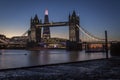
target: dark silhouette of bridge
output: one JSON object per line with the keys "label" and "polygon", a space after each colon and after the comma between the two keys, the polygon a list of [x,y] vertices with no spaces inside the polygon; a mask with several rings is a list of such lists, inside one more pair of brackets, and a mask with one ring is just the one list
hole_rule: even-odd
{"label": "dark silhouette of bridge", "polygon": [[[93,35],[92,35],[81,26],[80,25],[80,19],[78,15],[77,16],[75,11],[72,11],[74,12],[70,15],[69,13],[68,21],[60,22],[53,22],[41,23],[43,22],[36,17],[36,16],[31,20],[31,24],[30,29],[26,32],[28,32],[28,46],[32,46],[33,47],[32,43],[33,44],[37,44],[41,43],[42,39],[41,32],[42,28],[55,27],[60,26],[58,27],[63,26],[68,26],[69,28],[69,40],[66,41],[66,48],[71,49],[80,49],[82,48],[82,44],[88,42],[89,42],[89,44],[93,42],[95,43],[93,44],[98,43],[103,43],[104,41],[104,39],[102,39],[98,38]],[[90,39],[91,40],[86,39],[84,40],[83,41],[81,37],[82,33]]]}
{"label": "dark silhouette of bridge", "polygon": [[[58,27],[63,26],[68,26],[69,28],[69,40],[66,41],[66,47],[67,49],[80,50],[82,49],[82,45],[85,44],[88,46],[92,44],[102,44],[104,45],[105,40],[97,37],[93,35],[83,28],[80,24],[80,19],[78,15],[77,16],[75,11],[74,10],[72,14],[69,14],[68,19],[68,21],[60,22],[48,22],[50,21],[45,19],[47,22],[42,23],[41,19],[40,21],[39,19],[36,14],[35,17],[32,19],[31,17],[30,27],[21,37],[25,36],[27,33],[27,40],[26,44],[24,41],[23,43],[24,45],[27,44],[27,47],[32,47],[30,48],[38,46],[41,42],[44,42],[45,38],[44,41],[42,35],[41,37],[42,33],[42,28],[56,27],[60,26]],[[7,41],[0,39],[0,41],[1,41],[6,44],[22,44],[22,43],[7,42]],[[48,19],[48,14],[47,17]],[[48,32],[50,33],[49,30]],[[45,33],[44,36],[46,35]],[[45,16],[46,18],[46,15]],[[50,37],[50,34],[49,35]]]}

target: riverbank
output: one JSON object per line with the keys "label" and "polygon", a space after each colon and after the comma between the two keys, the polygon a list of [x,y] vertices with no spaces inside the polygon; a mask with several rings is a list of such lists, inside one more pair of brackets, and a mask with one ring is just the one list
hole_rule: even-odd
{"label": "riverbank", "polygon": [[87,61],[83,61],[72,63],[65,64],[61,64],[46,66],[36,67],[32,68],[28,68],[12,70],[0,71],[0,80],[120,80],[120,58],[111,58],[107,60],[105,59],[93,60]]}

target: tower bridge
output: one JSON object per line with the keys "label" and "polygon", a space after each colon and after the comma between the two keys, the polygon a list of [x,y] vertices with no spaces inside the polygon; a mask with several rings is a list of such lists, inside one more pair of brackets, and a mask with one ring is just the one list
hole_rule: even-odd
{"label": "tower bridge", "polygon": [[[78,15],[77,16],[74,10],[73,13],[70,15],[69,13],[68,20],[69,21],[59,22],[49,22],[48,11],[47,9],[45,12],[44,23],[42,23],[42,21],[38,19],[37,15],[34,15],[36,16],[32,19],[31,20],[31,24],[30,28],[28,32],[28,46],[33,46],[33,45],[38,44],[42,42],[49,41],[50,41],[52,40],[47,40],[51,38],[50,29],[48,28],[53,27],[65,26],[69,27],[69,40],[67,40],[66,44],[66,48],[71,49],[81,49],[82,45],[83,44],[87,42],[92,42],[90,43],[94,42],[99,43],[97,42],[102,42],[102,44],[104,43],[104,39],[101,39],[92,35],[86,30],[81,26],[80,27],[80,22],[79,18],[80,19]],[[83,40],[82,36],[83,34],[88,38],[86,39]],[[42,31],[42,27],[43,29],[43,34]],[[93,41],[90,41],[91,39]],[[89,38],[90,40],[88,40]],[[47,42],[49,43],[51,42]],[[34,44],[32,45],[30,44]]]}
{"label": "tower bridge", "polygon": [[[72,14],[69,14],[68,19],[68,21],[56,22],[49,22],[48,11],[47,9],[45,12],[44,21],[42,24],[42,20],[38,18],[38,17],[36,14],[34,18],[31,18],[30,23],[30,27],[21,37],[25,36],[27,33],[27,40],[26,44],[25,42],[7,42],[1,39],[0,40],[1,41],[5,44],[17,45],[21,44],[19,45],[23,44],[23,45],[27,44],[27,47],[31,47],[29,48],[35,47],[39,47],[39,44],[44,43],[48,43],[48,44],[56,42],[54,43],[60,43],[62,41],[66,42],[66,47],[67,49],[80,50],[85,43],[85,45],[87,44],[88,46],[92,44],[100,44],[104,45],[105,40],[97,37],[93,35],[85,29],[80,25],[80,19],[78,15],[77,16],[75,11],[74,10]],[[51,38],[50,29],[50,27],[59,27],[61,26],[68,27],[69,29],[69,39],[67,40],[62,40],[64,39],[59,40]]]}
{"label": "tower bridge", "polygon": [[[62,22],[51,22],[50,24],[48,16],[48,10],[45,11],[45,16],[44,23],[42,23],[42,21],[38,19],[37,15],[34,15],[36,16],[32,19],[31,20],[31,24],[29,32],[28,31],[28,46],[32,46],[30,45],[29,45],[30,43],[34,44],[34,43],[38,44],[41,43],[42,38],[44,38],[44,40],[46,39],[50,39],[50,31],[49,27],[53,27],[57,26],[55,27],[60,26],[69,26],[69,42],[68,40],[67,45],[70,45],[66,47],[70,48],[71,45],[68,44],[71,44],[73,42],[75,44],[77,44],[73,46],[76,46],[80,41],[79,36],[79,28],[75,25],[79,25],[79,16],[76,15],[75,11],[73,11],[72,15],[69,15],[68,21]],[[41,34],[42,27],[43,29],[43,36],[41,36],[42,32]]]}

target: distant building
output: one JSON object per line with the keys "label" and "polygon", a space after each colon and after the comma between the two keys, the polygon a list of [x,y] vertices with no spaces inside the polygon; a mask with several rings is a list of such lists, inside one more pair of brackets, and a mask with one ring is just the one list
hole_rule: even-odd
{"label": "distant building", "polygon": [[10,42],[27,42],[28,38],[27,36],[13,36],[10,40]]}
{"label": "distant building", "polygon": [[[45,39],[49,39],[51,37],[50,34],[50,28],[48,27],[43,27],[43,37],[41,38]],[[45,24],[49,23],[48,10],[46,8],[45,13],[44,20],[44,24]]]}
{"label": "distant building", "polygon": [[0,43],[5,43],[9,42],[9,37],[8,39],[5,35],[1,34],[0,35]]}
{"label": "distant building", "polygon": [[6,39],[6,36],[1,34],[0,35],[0,39]]}

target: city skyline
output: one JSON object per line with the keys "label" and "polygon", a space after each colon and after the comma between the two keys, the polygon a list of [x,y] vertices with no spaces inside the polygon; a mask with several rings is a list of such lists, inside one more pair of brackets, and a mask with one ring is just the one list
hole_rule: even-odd
{"label": "city skyline", "polygon": [[[0,34],[4,34],[8,37],[16,36],[20,36],[26,31],[30,28],[30,18],[35,16],[35,14],[37,14],[40,20],[41,18],[43,23],[44,21],[44,13],[45,9],[48,9],[49,13],[49,22],[59,22],[68,21],[68,17],[70,13],[71,15],[74,9],[80,18],[80,25],[83,27],[92,34],[101,38],[104,38],[104,31],[107,30],[108,32],[108,36],[110,40],[120,40],[120,36],[119,32],[120,28],[120,22],[119,24],[120,18],[120,4],[119,6],[120,1],[118,0],[75,0],[77,1],[71,0],[73,1],[66,0],[62,0],[58,1],[54,0],[35,0],[37,1],[30,0],[26,0],[22,1],[18,0],[10,0],[12,1],[6,0],[1,0],[0,3],[0,8],[1,12],[0,17]],[[49,29],[51,30],[51,36],[54,37],[68,38],[68,27],[53,27]]]}

